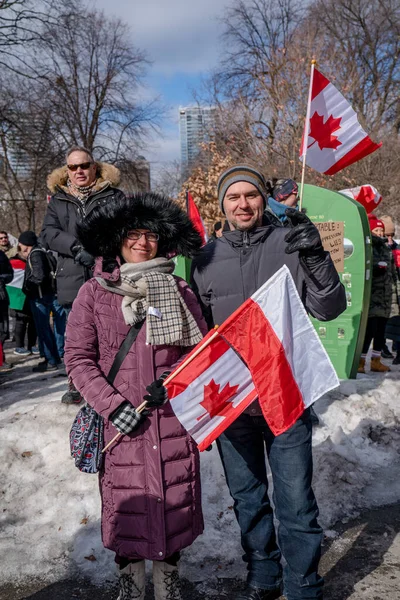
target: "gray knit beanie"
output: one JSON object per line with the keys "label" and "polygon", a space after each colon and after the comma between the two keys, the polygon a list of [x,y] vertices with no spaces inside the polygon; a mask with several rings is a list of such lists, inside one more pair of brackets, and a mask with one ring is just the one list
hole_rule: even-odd
{"label": "gray knit beanie", "polygon": [[259,171],[247,165],[236,165],[223,172],[218,181],[217,187],[219,204],[222,212],[225,214],[223,206],[223,200],[228,189],[232,184],[243,181],[247,182],[255,186],[263,197],[265,204],[268,196],[266,186],[266,182],[263,176]]}

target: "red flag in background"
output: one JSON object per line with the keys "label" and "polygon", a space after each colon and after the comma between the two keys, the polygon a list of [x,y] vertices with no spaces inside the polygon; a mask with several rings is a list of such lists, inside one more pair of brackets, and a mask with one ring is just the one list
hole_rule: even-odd
{"label": "red flag in background", "polygon": [[361,126],[358,120],[357,115],[349,103],[334,85],[321,73],[313,67],[310,85],[310,94],[304,133],[300,151],[301,159],[306,153],[306,164],[317,171],[328,175],[332,175],[372,153],[380,147],[381,143],[374,143]]}
{"label": "red flag in background", "polygon": [[200,235],[203,241],[203,245],[207,244],[208,239],[207,232],[199,211],[189,191],[187,191],[186,196],[187,212],[190,219],[193,225]]}
{"label": "red flag in background", "polygon": [[339,192],[352,198],[361,204],[365,209],[368,215],[375,210],[380,203],[382,199],[381,194],[371,185],[367,184],[353,188],[342,190]]}

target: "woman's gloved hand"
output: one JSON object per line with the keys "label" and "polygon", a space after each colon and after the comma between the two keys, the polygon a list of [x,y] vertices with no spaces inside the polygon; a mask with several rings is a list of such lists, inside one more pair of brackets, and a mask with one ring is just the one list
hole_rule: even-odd
{"label": "woman's gloved hand", "polygon": [[138,413],[135,409],[129,402],[125,402],[118,407],[112,414],[110,417],[110,420],[118,431],[123,434],[126,435],[130,434],[133,431],[138,428],[145,415],[142,413]]}
{"label": "woman's gloved hand", "polygon": [[301,256],[307,260],[321,259],[326,255],[322,245],[321,237],[317,228],[305,214],[289,207],[285,212],[292,229],[285,235],[285,241],[288,244],[284,251],[289,254],[298,251]]}
{"label": "woman's gloved hand", "polygon": [[160,407],[168,401],[168,395],[167,390],[164,386],[163,383],[170,373],[170,371],[165,371],[160,377],[160,378],[152,382],[146,389],[149,393],[142,398],[147,402],[146,407]]}

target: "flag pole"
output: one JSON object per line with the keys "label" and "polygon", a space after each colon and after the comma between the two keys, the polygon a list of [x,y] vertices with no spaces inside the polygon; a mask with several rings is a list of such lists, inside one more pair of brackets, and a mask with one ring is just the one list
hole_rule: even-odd
{"label": "flag pole", "polygon": [[[214,326],[215,332],[190,356],[184,361],[164,380],[163,384],[164,386],[167,384],[189,364],[205,349],[215,338],[218,334],[218,325]],[[109,447],[115,442],[117,441],[122,434],[120,431],[107,445],[103,448],[102,453],[106,452]],[[145,408],[147,404],[147,401],[145,401],[137,407],[136,410],[137,413],[141,413]]]}
{"label": "flag pole", "polygon": [[314,70],[315,66],[317,62],[315,59],[312,59],[311,64],[310,80],[307,107],[305,124],[303,136],[303,146],[302,151],[303,159],[300,190],[299,210],[302,210],[303,195],[305,174],[307,148],[309,128],[310,117],[311,103],[312,89]]}

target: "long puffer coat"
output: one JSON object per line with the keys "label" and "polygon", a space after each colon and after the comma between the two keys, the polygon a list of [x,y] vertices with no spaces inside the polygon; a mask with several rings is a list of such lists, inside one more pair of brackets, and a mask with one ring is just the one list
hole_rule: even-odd
{"label": "long puffer coat", "polygon": [[[106,454],[104,469],[100,476],[100,486],[102,501],[102,537],[104,545],[122,557],[162,560],[192,543],[203,530],[198,450],[196,444],[180,423],[168,403],[158,409],[153,409],[137,430],[120,438]],[[123,318],[121,308],[122,297],[103,288],[95,279],[90,279],[80,290],[68,319],[65,349],[65,362],[69,376],[87,401],[105,420],[105,444],[118,433],[108,418],[126,398],[135,406],[141,404],[148,385],[179,360],[190,348],[147,345],[144,325],[121,367],[112,387],[106,382],[104,374],[108,374],[115,356],[129,329]],[[203,333],[207,330],[197,300],[187,283],[177,277],[179,290]],[[115,282],[119,277],[119,267],[111,273],[102,272],[102,259],[97,261],[95,274]]]}

